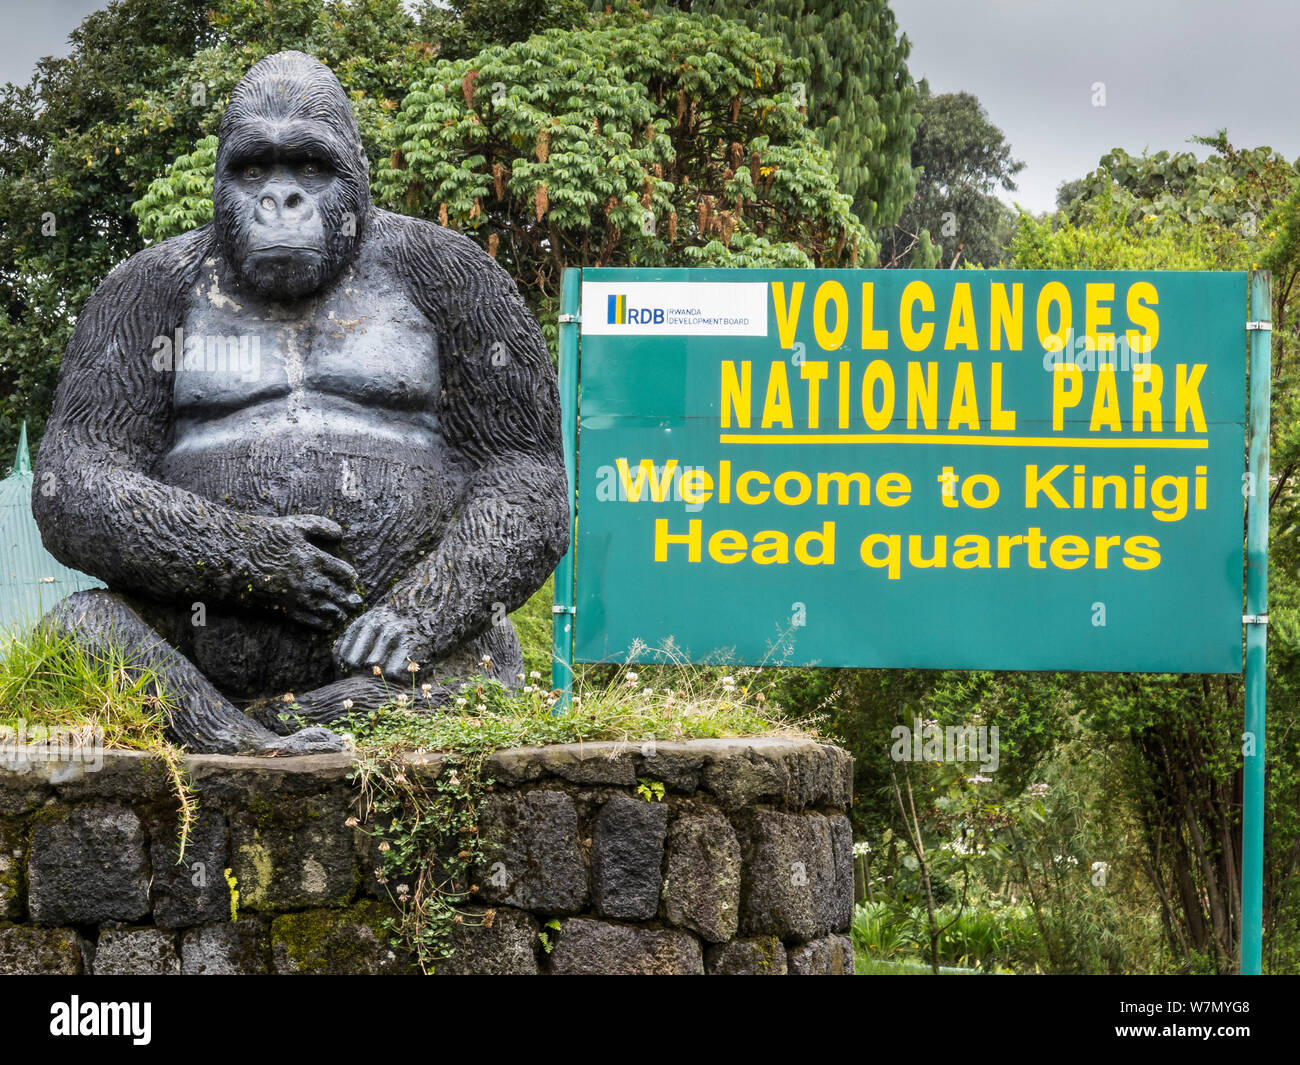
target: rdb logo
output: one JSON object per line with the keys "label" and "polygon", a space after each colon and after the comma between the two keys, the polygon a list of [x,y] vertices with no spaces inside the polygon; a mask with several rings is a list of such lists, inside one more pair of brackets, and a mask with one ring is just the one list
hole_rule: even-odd
{"label": "rdb logo", "polygon": [[607,313],[607,324],[625,325],[630,324],[662,324],[664,320],[664,309],[657,307],[628,307],[625,294],[610,294],[608,298]]}

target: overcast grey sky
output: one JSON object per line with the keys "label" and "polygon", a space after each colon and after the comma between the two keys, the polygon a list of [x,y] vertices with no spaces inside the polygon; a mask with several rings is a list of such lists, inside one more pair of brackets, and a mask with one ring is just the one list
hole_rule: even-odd
{"label": "overcast grey sky", "polygon": [[[1189,148],[1186,138],[1226,126],[1235,144],[1269,144],[1293,160],[1300,152],[1300,110],[1294,88],[1294,70],[1300,55],[1300,3],[1295,0],[891,0],[900,26],[914,44],[909,66],[915,78],[928,77],[934,92],[969,91],[978,96],[1007,136],[1016,157],[1028,163],[1011,198],[1034,212],[1052,208],[1058,183],[1089,172],[1103,153],[1117,145],[1131,151]],[[27,82],[39,55],[66,54],[68,31],[105,0],[0,0],[5,32],[0,35],[0,81]],[[1094,84],[1105,85],[1105,107],[1093,107]]]}
{"label": "overcast grey sky", "polygon": [[[891,0],[900,27],[914,44],[908,66],[915,78],[928,77],[933,92],[970,91],[982,100],[993,122],[1004,131],[1016,157],[1028,164],[1018,177],[1019,190],[1007,197],[1034,211],[1052,209],[1057,185],[1094,169],[1100,156],[1116,146],[1131,152],[1202,149],[1186,144],[1187,138],[1226,127],[1233,143],[1244,146],[1270,145],[1291,160],[1300,154],[1300,111],[1293,79],[1300,54],[1300,3],[1291,0]],[[1105,83],[1105,107],[1093,107],[1093,83]]]}

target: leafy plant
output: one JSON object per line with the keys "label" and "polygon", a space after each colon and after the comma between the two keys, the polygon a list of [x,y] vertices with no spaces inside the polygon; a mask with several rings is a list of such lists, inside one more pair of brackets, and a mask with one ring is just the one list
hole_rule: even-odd
{"label": "leafy plant", "polygon": [[544,950],[548,955],[553,951],[554,947],[552,939],[548,934],[546,929],[550,929],[554,931],[560,930],[561,925],[558,919],[552,918],[544,925],[543,930],[539,931],[538,936]]}
{"label": "leafy plant", "polygon": [[637,794],[648,802],[662,802],[665,794],[665,786],[662,782],[647,778],[638,778]]}

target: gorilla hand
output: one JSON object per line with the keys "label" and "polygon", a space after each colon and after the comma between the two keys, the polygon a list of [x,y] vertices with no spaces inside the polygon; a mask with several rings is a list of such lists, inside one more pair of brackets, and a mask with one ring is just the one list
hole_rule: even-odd
{"label": "gorilla hand", "polygon": [[[261,519],[265,530],[255,564],[263,579],[259,590],[270,598],[271,605],[296,621],[312,628],[327,630],[336,628],[364,601],[356,591],[358,575],[351,565],[317,546],[311,539],[335,542],[342,538],[342,528],[333,520],[313,515],[294,515],[289,517]],[[260,582],[253,581],[255,590]]]}
{"label": "gorilla hand", "polygon": [[404,681],[409,679],[408,666],[416,658],[423,641],[413,621],[387,606],[379,604],[354,621],[334,646],[334,658],[341,669],[356,669],[378,666],[387,677],[394,680]]}

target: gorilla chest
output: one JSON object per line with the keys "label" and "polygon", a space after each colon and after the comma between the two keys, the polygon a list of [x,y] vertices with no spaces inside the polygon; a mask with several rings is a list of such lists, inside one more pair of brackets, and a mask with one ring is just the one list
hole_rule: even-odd
{"label": "gorilla chest", "polygon": [[334,409],[383,411],[419,420],[429,419],[440,390],[437,341],[428,320],[398,287],[343,278],[319,297],[290,305],[256,305],[241,294],[227,294],[212,273],[205,273],[184,314],[183,335],[174,341],[174,404],[178,419],[219,419],[264,408],[261,415],[300,418]]}

